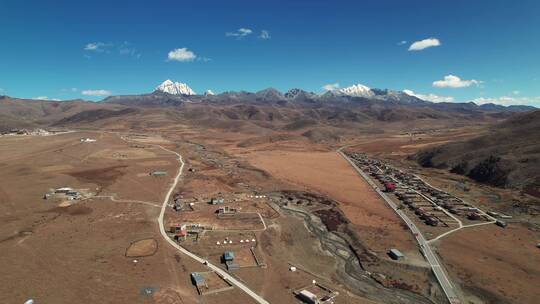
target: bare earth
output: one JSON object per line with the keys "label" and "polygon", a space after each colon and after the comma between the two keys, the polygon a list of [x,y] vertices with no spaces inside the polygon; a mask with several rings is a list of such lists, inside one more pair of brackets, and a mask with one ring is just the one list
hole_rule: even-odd
{"label": "bare earth", "polygon": [[[205,267],[179,254],[161,238],[156,220],[165,191],[169,188],[178,164],[172,155],[148,144],[158,143],[182,154],[186,162],[186,170],[174,193],[194,202],[192,211],[176,212],[167,208],[166,224],[202,223],[215,228],[202,234],[200,241],[181,244],[217,265],[224,250],[237,250],[242,268],[232,273],[271,303],[299,303],[291,292],[316,280],[341,293],[335,303],[376,303],[377,294],[361,294],[345,286],[336,256],[327,250],[301,217],[284,212],[267,198],[254,198],[248,194],[303,190],[334,200],[365,247],[384,263],[367,266],[385,277],[389,294],[411,291],[426,298],[439,292],[412,236],[397,216],[335,150],[333,145],[315,144],[285,136],[273,144],[274,137],[256,138],[237,133],[209,130],[205,132],[179,127],[156,135],[129,135],[131,142],[125,141],[116,133],[87,131],[48,137],[22,137],[0,138],[0,270],[0,303],[22,303],[31,297],[38,303],[254,303],[248,296],[236,288],[210,295],[199,296],[188,275],[194,271],[206,271]],[[505,230],[493,225],[463,229],[438,241],[435,246],[450,276],[469,303],[536,303],[540,295],[537,286],[540,281],[540,257],[535,245],[540,237],[535,230],[512,221]],[[385,135],[356,138],[355,150],[390,159],[403,167],[411,165],[404,160],[404,156],[420,148],[471,136],[475,130],[452,130],[442,135],[433,134],[412,140],[406,136]],[[72,187],[90,195],[79,201],[42,199],[52,189],[65,186]],[[218,207],[208,204],[208,199],[218,196],[245,195],[239,200],[228,199],[227,206],[241,211],[236,215],[222,219],[215,214]],[[454,177],[431,170],[414,168],[417,172],[452,191],[458,191]],[[492,189],[471,185],[471,191],[457,193],[482,206],[491,206],[487,194]],[[391,248],[398,248],[407,258],[396,263],[385,254]],[[249,249],[251,245],[266,267],[258,267]],[[161,177],[149,176],[153,170],[167,171],[168,175]],[[235,240],[235,244],[226,246],[216,244],[226,238]],[[95,143],[81,143],[80,137],[97,138]],[[247,245],[236,241],[249,238],[257,240]],[[370,283],[379,284],[360,271]],[[293,264],[299,271],[288,271]],[[505,193],[504,199],[514,197]]]}
{"label": "bare earth", "polygon": [[540,258],[539,249],[532,246],[537,240],[534,234],[522,226],[518,225],[512,225],[505,229],[492,225],[462,230],[445,239],[439,246],[439,253],[455,278],[461,282],[465,289],[482,294],[486,298],[496,302],[501,298],[512,303],[537,303],[540,296],[540,290],[537,285],[540,281]]}
{"label": "bare earth", "polygon": [[311,189],[333,198],[339,202],[341,208],[370,248],[383,254],[391,248],[399,248],[404,251],[416,252],[416,246],[413,237],[402,226],[399,218],[376,193],[350,166],[346,161],[335,152],[310,152],[267,151],[250,154],[247,157],[251,163],[271,173],[273,176],[299,186],[307,190]]}

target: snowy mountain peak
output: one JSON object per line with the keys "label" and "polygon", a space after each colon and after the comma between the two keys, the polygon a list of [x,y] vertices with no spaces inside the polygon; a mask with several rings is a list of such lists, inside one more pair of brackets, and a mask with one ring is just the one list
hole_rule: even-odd
{"label": "snowy mountain peak", "polygon": [[211,90],[206,90],[204,94],[206,96],[212,96],[216,94]]}
{"label": "snowy mountain peak", "polygon": [[349,87],[343,88],[338,90],[338,92],[344,95],[356,97],[371,97],[375,95],[373,91],[368,87],[364,85],[360,84],[356,84]]}
{"label": "snowy mountain peak", "polygon": [[176,95],[196,95],[196,93],[186,84],[172,81],[168,79],[165,81],[156,88],[156,91],[164,92],[169,94]]}

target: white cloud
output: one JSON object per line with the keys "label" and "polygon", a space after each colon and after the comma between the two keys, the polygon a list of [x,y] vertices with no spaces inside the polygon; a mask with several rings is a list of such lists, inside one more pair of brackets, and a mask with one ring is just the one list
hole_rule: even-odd
{"label": "white cloud", "polygon": [[240,38],[244,37],[253,33],[253,32],[251,29],[247,28],[239,28],[237,31],[233,32],[227,32],[226,31],[225,36],[230,37],[236,37],[240,39]]}
{"label": "white cloud", "polygon": [[331,84],[327,84],[323,86],[322,85],[322,89],[326,91],[330,91],[338,89],[340,87],[339,83],[329,83]]}
{"label": "white cloud", "polygon": [[418,51],[431,47],[440,46],[441,44],[439,40],[435,38],[429,38],[422,40],[413,42],[410,46],[408,50],[411,51]]}
{"label": "white cloud", "polygon": [[61,101],[60,99],[52,98],[52,99],[47,96],[38,96],[31,99],[39,100],[54,101]]}
{"label": "white cloud", "polygon": [[133,57],[134,58],[138,59],[141,57],[141,53],[138,52],[136,48],[131,45],[132,44],[126,41],[125,41],[117,47],[120,55],[124,55]]}
{"label": "white cloud", "polygon": [[85,45],[84,49],[85,51],[100,52],[104,52],[108,47],[112,46],[111,44],[107,44],[102,42],[93,42]]}
{"label": "white cloud", "polygon": [[529,105],[540,106],[540,96],[536,97],[520,97],[503,96],[499,97],[482,97],[474,99],[471,101],[479,105],[492,103],[495,104],[507,106],[512,105]]}
{"label": "white cloud", "polygon": [[404,40],[401,41],[396,44],[400,46],[402,45],[404,45],[409,41]]}
{"label": "white cloud", "polygon": [[426,95],[424,94],[416,93],[411,90],[403,90],[404,93],[408,95],[413,96],[426,101],[437,102],[454,102],[454,98],[450,96],[439,96],[431,93]]}
{"label": "white cloud", "polygon": [[269,31],[265,30],[262,30],[259,36],[259,38],[263,39],[264,40],[270,39],[271,37]]}
{"label": "white cloud", "polygon": [[171,61],[178,61],[183,62],[192,61],[197,58],[197,55],[193,52],[189,50],[186,48],[178,48],[173,50],[168,53],[168,60]]}
{"label": "white cloud", "polygon": [[80,93],[82,93],[82,95],[91,96],[103,96],[110,95],[113,93],[109,90],[97,89],[99,90],[84,90]]}
{"label": "white cloud", "polygon": [[516,95],[520,95],[521,92],[519,90],[515,90],[511,92],[513,93],[511,94]]}
{"label": "white cloud", "polygon": [[451,75],[446,75],[443,80],[439,80],[435,81],[432,83],[433,87],[442,88],[459,88],[468,87],[472,85],[478,85],[482,83],[482,81],[474,80],[475,79],[469,80],[463,80],[458,77],[459,76]]}

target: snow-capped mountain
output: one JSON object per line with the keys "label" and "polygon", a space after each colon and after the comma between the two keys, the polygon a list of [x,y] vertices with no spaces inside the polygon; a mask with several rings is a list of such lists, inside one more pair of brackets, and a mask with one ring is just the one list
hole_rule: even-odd
{"label": "snow-capped mountain", "polygon": [[337,92],[343,95],[345,95],[355,97],[372,97],[375,95],[373,91],[368,87],[364,85],[360,84],[355,84],[355,85],[337,90]]}
{"label": "snow-capped mountain", "polygon": [[204,94],[206,96],[212,96],[216,94],[211,90],[206,90]]}
{"label": "snow-capped mountain", "polygon": [[169,94],[176,95],[196,95],[196,94],[187,84],[176,82],[172,82],[172,81],[168,79],[161,84],[156,88],[156,91],[164,92]]}

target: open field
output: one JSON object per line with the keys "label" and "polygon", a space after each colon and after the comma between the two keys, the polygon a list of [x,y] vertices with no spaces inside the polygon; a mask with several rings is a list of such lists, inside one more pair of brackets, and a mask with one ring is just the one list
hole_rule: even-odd
{"label": "open field", "polygon": [[[0,160],[0,169],[4,181],[0,186],[0,205],[2,216],[0,248],[13,263],[4,265],[8,272],[22,267],[26,270],[5,286],[4,294],[13,295],[19,302],[28,298],[65,303],[95,293],[88,302],[97,303],[105,297],[111,302],[156,303],[192,303],[201,300],[188,275],[194,271],[205,272],[206,268],[175,252],[161,238],[155,221],[164,195],[177,168],[172,155],[150,145],[158,142],[182,154],[186,162],[185,174],[173,193],[194,204],[177,213],[168,205],[165,225],[197,223],[214,229],[200,232],[195,243],[190,238],[181,244],[193,252],[224,268],[220,260],[224,251],[233,250],[241,267],[233,272],[252,289],[271,303],[297,303],[293,292],[315,280],[340,292],[335,303],[394,303],[397,294],[408,303],[423,303],[430,294],[436,303],[440,294],[411,234],[396,215],[332,148],[317,144],[300,146],[291,139],[276,147],[266,143],[237,146],[241,136],[231,136],[212,140],[210,131],[202,143],[190,140],[200,137],[200,133],[165,133],[158,137],[141,135],[129,138],[142,143],[123,141],[118,134],[102,132],[78,132],[44,139],[40,137],[0,138]],[[434,243],[451,276],[459,285],[466,299],[476,303],[486,303],[491,299],[530,303],[522,293],[534,293],[526,282],[537,280],[535,268],[527,263],[536,263],[532,245],[536,235],[525,227],[511,225],[504,230],[492,225],[461,230]],[[372,151],[381,156],[388,156],[397,166],[404,163],[393,147],[406,154],[417,148],[406,137],[363,139],[363,144],[352,149]],[[353,278],[350,273],[353,256],[347,247],[332,247],[326,229],[339,229],[346,222],[368,254],[359,256],[369,273],[357,266]],[[80,201],[42,200],[43,195],[52,189],[68,186],[88,193],[88,197]],[[235,289],[202,296],[207,303],[251,303],[246,294]],[[307,221],[302,215],[282,208],[275,197],[296,197],[300,192],[313,193],[290,203],[290,207],[317,215],[320,219]],[[524,280],[496,289],[480,290],[473,282],[479,281],[500,286],[505,279],[491,271],[496,267],[507,277],[521,276]],[[449,227],[423,227],[428,239],[456,226],[451,222]],[[405,254],[405,260],[393,261],[386,255],[389,248],[397,248]],[[524,234],[522,258],[508,248]],[[69,283],[67,271],[76,273],[75,280],[89,282],[84,287]],[[214,197],[226,197],[225,204],[212,205],[207,202]],[[226,206],[236,211],[232,214],[218,215],[218,209]],[[250,250],[253,246],[258,259],[267,267],[257,267]],[[149,176],[153,170],[167,171],[168,175],[163,177]],[[97,138],[95,143],[80,143],[80,137]],[[436,185],[444,185],[444,175],[437,175]],[[421,146],[428,145],[434,137],[417,142]],[[469,243],[484,245],[486,250],[474,249]],[[39,279],[50,276],[50,282],[37,284]],[[29,281],[35,282],[29,290],[21,287]],[[289,272],[290,265],[296,266],[303,271]],[[410,217],[421,227],[421,222],[411,212]],[[465,258],[480,255],[487,257],[480,260]],[[140,290],[145,288],[153,289],[150,296]],[[440,211],[430,210],[439,217],[446,217]],[[427,178],[434,175],[422,169]],[[494,233],[498,236],[490,240],[489,233]],[[186,142],[186,134],[194,137]]]}
{"label": "open field", "polygon": [[[141,170],[134,159],[98,159],[89,156],[105,148],[122,151],[128,146],[114,134],[94,133],[72,133],[52,137],[0,138],[0,181],[0,247],[3,257],[0,261],[0,266],[4,274],[0,290],[0,303],[21,303],[31,298],[40,303],[69,303],[78,302],[82,299],[87,303],[167,303],[167,299],[176,299],[177,303],[193,303],[197,296],[191,286],[188,269],[195,267],[190,260],[179,257],[175,260],[175,254],[159,237],[155,220],[159,209],[130,200],[158,201],[168,180],[153,180],[140,185],[134,175]],[[108,198],[90,198],[83,201],[73,201],[66,207],[57,207],[57,201],[41,199],[50,188],[56,188],[67,185],[76,189],[91,189],[102,194],[111,193],[127,201],[114,201]],[[126,250],[133,242],[154,237],[157,250],[152,256],[133,258],[125,258]],[[80,137],[97,137],[97,141],[93,143],[80,143]],[[153,158],[171,158],[155,150]],[[151,288],[152,294],[145,294],[140,291],[145,288]]]}
{"label": "open field", "polygon": [[141,257],[153,255],[157,250],[158,248],[158,244],[156,240],[152,238],[153,239],[145,239],[134,242],[127,248],[126,253],[126,257]]}
{"label": "open field", "polygon": [[451,273],[457,280],[467,296],[475,303],[537,303],[540,296],[540,291],[537,287],[536,282],[540,282],[540,260],[539,249],[534,246],[538,241],[537,236],[525,227],[516,224],[503,229],[494,225],[484,226],[461,230],[441,241],[438,247],[438,251]]}
{"label": "open field", "polygon": [[[367,297],[374,299],[383,297],[387,303],[393,302],[390,290],[384,296],[378,293],[377,283],[366,276],[363,282],[352,282],[361,288],[356,290],[361,296],[345,292],[343,287],[343,262],[336,261],[333,253],[320,243],[320,239],[307,230],[301,219],[281,212],[274,207],[270,208],[265,203],[265,199],[256,198],[254,190],[270,191],[278,189],[290,189],[296,186],[272,177],[261,169],[242,164],[229,166],[229,163],[239,163],[233,156],[220,152],[220,148],[191,144],[181,146],[181,153],[188,159],[187,167],[194,170],[186,172],[186,179],[177,191],[184,196],[186,202],[194,202],[193,211],[179,212],[167,211],[168,224],[180,224],[186,219],[196,218],[200,222],[215,221],[216,211],[221,205],[211,205],[207,203],[213,196],[225,196],[225,205],[244,212],[253,211],[260,212],[266,222],[267,230],[221,231],[209,230],[199,234],[196,243],[189,240],[180,243],[215,264],[219,263],[225,250],[240,251],[241,260],[251,245],[239,243],[239,236],[254,233],[256,241],[256,251],[258,259],[266,264],[267,268],[253,267],[236,269],[234,273],[248,283],[250,287],[271,302],[282,303],[297,303],[293,293],[295,287],[287,278],[295,273],[288,271],[290,261],[311,269],[313,278],[323,279],[328,284],[340,290],[340,296],[337,303],[368,303]],[[221,177],[230,178],[237,175],[240,177],[236,183],[221,183]],[[226,238],[233,240],[233,244],[222,244]]]}
{"label": "open field", "polygon": [[347,162],[334,152],[297,152],[280,151],[276,152],[259,152],[248,156],[249,161],[269,172],[277,178],[285,180],[304,189],[312,189],[333,198],[339,202],[339,206],[360,234],[371,250],[377,251],[383,254],[388,250],[395,247],[407,252],[416,252],[416,247],[413,238],[403,228],[399,219],[393,212],[361,178],[352,170]]}
{"label": "open field", "polygon": [[[440,189],[452,193],[485,211],[494,211],[499,213],[512,215],[512,219],[503,219],[509,223],[505,230],[492,224],[462,229],[439,240],[434,244],[448,271],[462,291],[464,300],[471,303],[533,303],[536,296],[534,284],[538,279],[537,258],[539,250],[535,246],[540,238],[538,231],[539,218],[534,211],[529,212],[527,206],[534,203],[531,197],[524,196],[517,191],[509,189],[500,189],[478,184],[466,178],[437,169],[420,168],[416,163],[404,160],[402,156],[416,152],[419,147],[404,144],[404,139],[393,138],[374,142],[364,142],[350,149],[354,151],[365,152],[386,160],[401,168],[407,168]],[[428,239],[440,233],[439,228],[419,225],[424,231]],[[466,216],[466,211],[457,216],[466,225],[478,224],[483,221],[471,221]],[[478,134],[465,132],[462,137],[457,135],[456,139],[469,137]],[[413,221],[418,220],[409,210],[405,210]],[[422,146],[428,144],[429,138],[424,138]],[[437,139],[430,139],[434,141],[433,146],[440,144]]]}

